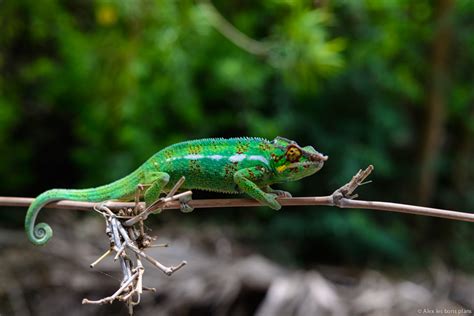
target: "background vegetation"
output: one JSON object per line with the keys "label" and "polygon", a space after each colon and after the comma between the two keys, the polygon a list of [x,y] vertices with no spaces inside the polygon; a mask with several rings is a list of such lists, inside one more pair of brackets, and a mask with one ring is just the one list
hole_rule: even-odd
{"label": "background vegetation", "polygon": [[[296,195],[320,195],[330,193],[360,168],[375,164],[374,183],[363,187],[359,192],[364,198],[412,203],[466,211],[474,210],[474,142],[474,76],[474,3],[468,0],[372,1],[291,1],[287,0],[249,1],[99,1],[0,1],[0,191],[2,195],[34,196],[51,187],[88,187],[108,182],[128,173],[159,149],[179,141],[203,137],[260,136],[270,138],[280,135],[297,140],[301,144],[312,144],[331,158],[320,174],[285,187]],[[233,226],[241,240],[251,243],[264,254],[285,264],[308,266],[320,263],[360,267],[373,266],[397,269],[417,269],[437,257],[457,268],[472,270],[474,259],[474,231],[472,225],[445,220],[393,214],[311,207],[285,210],[277,213],[263,208],[234,211],[197,211],[188,216],[165,214],[166,218],[180,216],[176,223],[199,225],[206,223]],[[21,229],[24,212],[6,210],[0,213],[2,224]],[[167,220],[160,216],[155,219],[165,225]]]}

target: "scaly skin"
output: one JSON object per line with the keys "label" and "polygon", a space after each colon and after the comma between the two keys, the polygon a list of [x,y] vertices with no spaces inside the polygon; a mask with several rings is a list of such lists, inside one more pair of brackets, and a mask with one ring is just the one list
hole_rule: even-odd
{"label": "scaly skin", "polygon": [[[59,200],[71,200],[93,202],[130,198],[134,196],[139,186],[143,185],[147,188],[144,195],[145,203],[149,205],[159,198],[160,194],[169,190],[183,175],[187,178],[181,189],[196,189],[227,193],[245,193],[265,205],[278,210],[282,206],[276,201],[277,196],[292,196],[288,193],[270,188],[271,184],[298,180],[315,173],[321,168],[327,157],[319,153],[311,146],[301,147],[292,141],[279,137],[272,141],[260,138],[243,137],[227,139],[219,138],[204,139],[184,142],[167,147],[155,154],[135,171],[121,179],[106,185],[94,188],[84,189],[53,189],[40,194],[29,207],[25,219],[25,230],[31,242],[37,245],[44,245],[52,236],[52,228],[44,223],[34,224],[38,213],[48,203]],[[193,209],[184,204],[183,211]]]}

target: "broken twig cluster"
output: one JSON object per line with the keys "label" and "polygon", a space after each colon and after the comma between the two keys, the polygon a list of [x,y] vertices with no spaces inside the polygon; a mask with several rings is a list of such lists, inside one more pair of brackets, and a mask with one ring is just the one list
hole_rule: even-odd
{"label": "broken twig cluster", "polygon": [[110,243],[110,247],[106,252],[90,265],[92,269],[105,258],[114,253],[114,261],[118,260],[120,265],[123,276],[119,289],[113,295],[97,300],[83,299],[82,304],[102,304],[111,303],[115,301],[123,301],[127,306],[130,314],[133,314],[133,308],[140,303],[141,295],[145,290],[155,292],[154,288],[143,287],[143,277],[145,270],[142,260],[146,260],[165,274],[170,276],[176,271],[186,265],[186,261],[182,261],[179,265],[169,267],[162,264],[159,261],[145,253],[146,249],[152,247],[167,247],[167,245],[155,245],[151,243],[156,239],[146,234],[144,222],[149,214],[160,211],[167,203],[185,198],[190,198],[191,191],[175,194],[184,181],[183,177],[168,194],[167,196],[158,200],[146,209],[143,209],[138,202],[139,192],[137,194],[136,204],[134,208],[129,208],[121,209],[114,213],[107,205],[107,203],[100,204],[95,206],[94,210],[98,212],[104,217],[106,225],[106,233]]}

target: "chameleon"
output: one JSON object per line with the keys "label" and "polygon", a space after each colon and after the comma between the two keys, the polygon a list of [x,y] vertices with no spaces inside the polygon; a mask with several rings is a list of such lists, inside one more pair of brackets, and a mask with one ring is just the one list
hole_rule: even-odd
{"label": "chameleon", "polygon": [[[158,199],[161,193],[169,191],[183,175],[186,180],[180,189],[189,190],[195,189],[226,193],[245,193],[262,204],[276,210],[282,208],[276,197],[292,197],[289,192],[271,189],[271,184],[300,180],[319,171],[328,157],[318,152],[311,146],[301,147],[294,141],[278,136],[272,141],[256,137],[239,137],[237,138],[210,138],[187,141],[171,145],[157,152],[133,172],[114,182],[99,187],[83,189],[51,189],[40,194],[30,205],[25,216],[25,231],[30,241],[36,245],[45,245],[51,238],[54,232],[47,223],[35,223],[38,213],[48,203],[59,200],[71,200],[93,202],[101,202],[114,199],[131,200],[139,188],[146,188],[143,195],[146,207]],[[190,211],[193,209],[183,201],[181,211]]]}

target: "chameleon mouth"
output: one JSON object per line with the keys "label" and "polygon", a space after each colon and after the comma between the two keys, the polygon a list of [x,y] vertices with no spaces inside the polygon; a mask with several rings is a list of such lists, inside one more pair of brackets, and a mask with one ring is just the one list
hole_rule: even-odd
{"label": "chameleon mouth", "polygon": [[320,169],[321,168],[326,160],[328,160],[328,156],[322,154],[318,152],[314,153],[310,153],[307,157],[309,158],[309,161],[303,162],[296,162],[292,163],[285,168],[301,167],[312,166],[318,165]]}
{"label": "chameleon mouth", "polygon": [[297,162],[289,164],[285,169],[287,168],[304,167],[309,166],[307,167],[318,165],[316,166],[322,167],[322,164],[323,166],[325,160],[327,160],[327,156],[326,159],[322,160],[315,160],[304,162]]}
{"label": "chameleon mouth", "polygon": [[321,154],[322,158],[317,160],[312,160],[304,162],[295,162],[288,165],[283,165],[276,168],[276,170],[280,173],[287,169],[302,167],[315,167],[319,170],[323,165],[325,160],[327,160],[327,156],[322,156]]}

